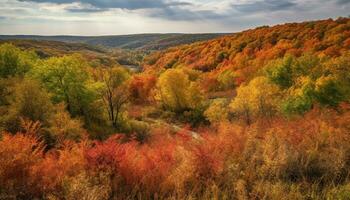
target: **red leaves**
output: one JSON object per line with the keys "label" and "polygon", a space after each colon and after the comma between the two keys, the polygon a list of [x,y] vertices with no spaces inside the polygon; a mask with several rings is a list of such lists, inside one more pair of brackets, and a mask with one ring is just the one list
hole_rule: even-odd
{"label": "red leaves", "polygon": [[95,168],[99,170],[101,170],[109,168],[113,170],[116,169],[119,163],[126,151],[125,147],[112,139],[110,139],[104,142],[95,142],[94,147],[91,148],[86,151],[85,156],[88,162],[88,167]]}
{"label": "red leaves", "polygon": [[133,188],[137,187],[141,187],[150,192],[154,192],[158,190],[162,182],[170,172],[170,170],[174,164],[174,154],[175,146],[170,144],[158,145],[152,147],[148,145],[140,145],[133,141],[125,143],[121,143],[120,138],[111,138],[104,142],[96,142],[92,148],[88,149],[85,154],[88,163],[87,167],[97,171],[107,171],[119,177],[122,177],[126,184]]}
{"label": "red leaves", "polygon": [[[174,135],[164,128],[154,133],[152,139],[145,144],[124,140],[123,135],[116,135],[103,142],[98,141],[92,142],[87,140],[80,143],[67,143],[59,149],[55,149],[50,152],[43,153],[41,144],[34,136],[27,136],[20,133],[13,136],[5,134],[0,142],[0,186],[13,194],[18,194],[25,190],[25,195],[39,198],[46,194],[55,194],[60,195],[71,184],[89,188],[103,183],[122,198],[130,197],[130,195],[139,194],[147,200],[157,195],[173,194],[178,191],[180,195],[185,195],[189,192],[199,192],[214,183],[218,185],[225,184],[233,178],[229,176],[232,165],[243,172],[242,178],[259,181],[259,173],[276,174],[281,174],[289,173],[296,177],[308,177],[309,181],[320,177],[312,173],[313,168],[330,177],[341,174],[345,167],[345,153],[350,141],[348,134],[350,118],[348,113],[340,114],[333,111],[315,109],[304,116],[290,121],[280,119],[272,122],[268,127],[258,129],[252,126],[246,129],[229,123],[222,123],[213,129],[203,128],[198,130],[200,137],[193,138],[191,130],[187,128],[183,129]],[[333,165],[333,158],[337,159],[337,165]],[[234,172],[233,177],[242,175]],[[349,105],[343,105],[344,109]],[[307,159],[313,159],[309,163]]]}
{"label": "red leaves", "polygon": [[155,76],[151,75],[143,74],[145,75],[135,75],[130,82],[129,87],[129,91],[131,95],[132,100],[137,103],[145,103],[152,99],[149,99],[151,91],[155,86],[157,81]]}

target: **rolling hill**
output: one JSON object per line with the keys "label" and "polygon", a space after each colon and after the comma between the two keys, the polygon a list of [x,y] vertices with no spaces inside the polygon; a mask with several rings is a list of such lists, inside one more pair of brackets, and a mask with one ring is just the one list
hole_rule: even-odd
{"label": "rolling hill", "polygon": [[38,56],[42,58],[46,58],[55,56],[59,56],[68,55],[76,53],[80,54],[90,61],[95,61],[98,63],[105,65],[111,65],[117,63],[117,55],[120,55],[121,53],[112,55],[112,53],[106,49],[103,48],[81,43],[70,43],[55,41],[48,41],[17,39],[9,39],[7,40],[0,40],[0,45],[6,43],[10,43],[18,47],[23,50],[31,50],[35,52]]}
{"label": "rolling hill", "polygon": [[48,36],[26,35],[0,35],[0,40],[18,39],[35,40],[58,41],[62,42],[77,43],[81,43],[98,46],[101,46],[109,48],[135,49],[144,50],[160,50],[179,45],[185,44],[212,39],[224,35],[219,33],[217,34],[144,34],[126,35],[104,36]]}
{"label": "rolling hill", "polygon": [[305,54],[310,54],[315,55],[321,58],[326,57],[337,57],[344,54],[350,49],[350,18],[339,18],[335,20],[331,19],[298,23],[290,23],[271,27],[267,26],[260,27],[207,41],[174,47],[160,52],[155,52],[145,59],[144,67],[149,70],[156,70],[183,67],[194,69],[204,72],[205,76],[205,84],[216,84],[220,76],[228,70],[233,71],[239,82],[248,80],[252,77],[269,62],[278,58],[282,58],[286,55],[292,55],[298,57]]}
{"label": "rolling hill", "polygon": [[24,50],[33,50],[37,52],[39,56],[45,57],[56,56],[67,54],[82,52],[88,53],[99,54],[106,54],[108,50],[94,46],[81,43],[70,43],[54,41],[37,40],[15,39],[9,39],[7,40],[0,40],[0,44],[5,43],[11,43],[16,46]]}

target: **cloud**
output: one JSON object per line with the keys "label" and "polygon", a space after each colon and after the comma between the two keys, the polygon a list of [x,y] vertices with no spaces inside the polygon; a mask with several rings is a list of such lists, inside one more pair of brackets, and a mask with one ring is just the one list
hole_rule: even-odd
{"label": "cloud", "polygon": [[332,18],[349,15],[350,5],[350,0],[0,0],[0,34],[50,34],[101,35],[139,33],[170,32],[234,32],[263,25],[271,25],[283,23]]}
{"label": "cloud", "polygon": [[346,4],[350,3],[350,0],[336,0],[336,3],[340,5]]}
{"label": "cloud", "polygon": [[24,2],[46,3],[68,5],[64,7],[64,10],[74,13],[92,13],[109,11],[117,9],[123,9],[133,11],[144,10],[140,12],[146,16],[156,18],[161,18],[170,20],[181,21],[191,20],[210,19],[216,19],[220,18],[224,16],[224,14],[219,14],[211,10],[195,10],[196,6],[192,2],[176,0],[109,0],[80,0],[79,2],[72,0],[18,0]]}
{"label": "cloud", "polygon": [[110,10],[107,8],[103,8],[95,7],[89,4],[75,3],[71,4],[70,4],[63,9],[65,10],[74,13],[89,13],[102,12]]}
{"label": "cloud", "polygon": [[[187,5],[191,4],[187,2],[175,1],[171,1],[169,2],[161,0],[80,0],[79,3],[89,5],[95,8],[96,10],[101,9],[101,10],[106,9],[110,9],[117,8],[131,10],[145,9],[160,8],[164,8],[172,6],[180,6]],[[27,2],[45,3],[64,4],[68,4],[75,3],[78,1],[72,0],[20,0],[18,1]]]}
{"label": "cloud", "polygon": [[260,12],[271,12],[276,11],[287,10],[296,6],[297,4],[294,2],[290,0],[265,0],[263,1],[259,1],[251,3],[236,4],[232,4],[232,7],[237,10],[241,12],[247,13]]}
{"label": "cloud", "polygon": [[171,20],[176,20],[185,21],[189,20],[193,21],[200,20],[208,20],[221,19],[227,17],[227,14],[223,13],[217,13],[211,10],[193,10],[181,8],[167,8],[163,9],[159,9],[155,11],[149,13],[148,16],[155,18],[161,18]]}

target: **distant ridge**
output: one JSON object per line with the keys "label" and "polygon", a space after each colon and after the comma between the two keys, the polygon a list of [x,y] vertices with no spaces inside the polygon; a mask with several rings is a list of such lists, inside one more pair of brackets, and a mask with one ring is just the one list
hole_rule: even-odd
{"label": "distant ridge", "polygon": [[190,34],[172,33],[167,34],[144,34],[122,35],[98,36],[69,36],[63,35],[51,36],[29,35],[0,35],[0,40],[19,39],[35,40],[44,41],[54,41],[74,43],[82,43],[96,46],[100,46],[108,48],[137,49],[142,50],[162,50],[171,47],[201,41],[213,39],[227,34],[220,33],[206,34]]}
{"label": "distant ridge", "polygon": [[214,39],[213,40],[200,42],[189,45],[180,46],[172,48],[153,54],[146,58],[145,62],[145,66],[150,69],[175,68],[179,66],[184,66],[205,72],[211,72],[216,75],[220,74],[221,72],[229,69],[247,79],[269,62],[275,59],[282,58],[286,55],[300,56],[306,53],[320,56],[321,57],[336,57],[341,55],[350,50],[350,18],[339,18],[335,20],[330,19],[297,23],[289,23],[272,26],[263,26]]}

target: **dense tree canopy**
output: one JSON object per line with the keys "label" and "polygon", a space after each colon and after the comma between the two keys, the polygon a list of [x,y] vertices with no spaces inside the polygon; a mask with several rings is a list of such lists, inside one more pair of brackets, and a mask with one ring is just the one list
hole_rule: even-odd
{"label": "dense tree canopy", "polygon": [[[139,71],[119,64],[111,54],[118,54],[118,49],[96,55],[61,53],[38,57],[32,51],[22,50],[10,44],[0,45],[0,198],[23,199],[217,199],[348,199],[350,192],[350,38],[350,21],[347,17],[334,20],[327,20],[262,27],[204,42],[190,44],[152,53],[144,60],[143,69]],[[122,59],[129,62],[128,57]],[[74,45],[67,45],[68,49]]]}
{"label": "dense tree canopy", "polygon": [[88,64],[78,55],[72,55],[74,56],[55,57],[51,58],[40,63],[33,71],[33,76],[42,81],[46,88],[54,94],[53,98],[54,102],[65,102],[67,106],[68,111],[73,115],[84,114],[84,108],[88,107],[89,105],[94,99],[96,95],[89,85],[90,78],[87,70]]}
{"label": "dense tree canopy", "polygon": [[22,51],[18,48],[10,44],[4,44],[0,46],[0,78],[6,78],[12,76],[19,75],[23,75],[31,69],[35,63],[37,59],[37,57],[34,52]]}

